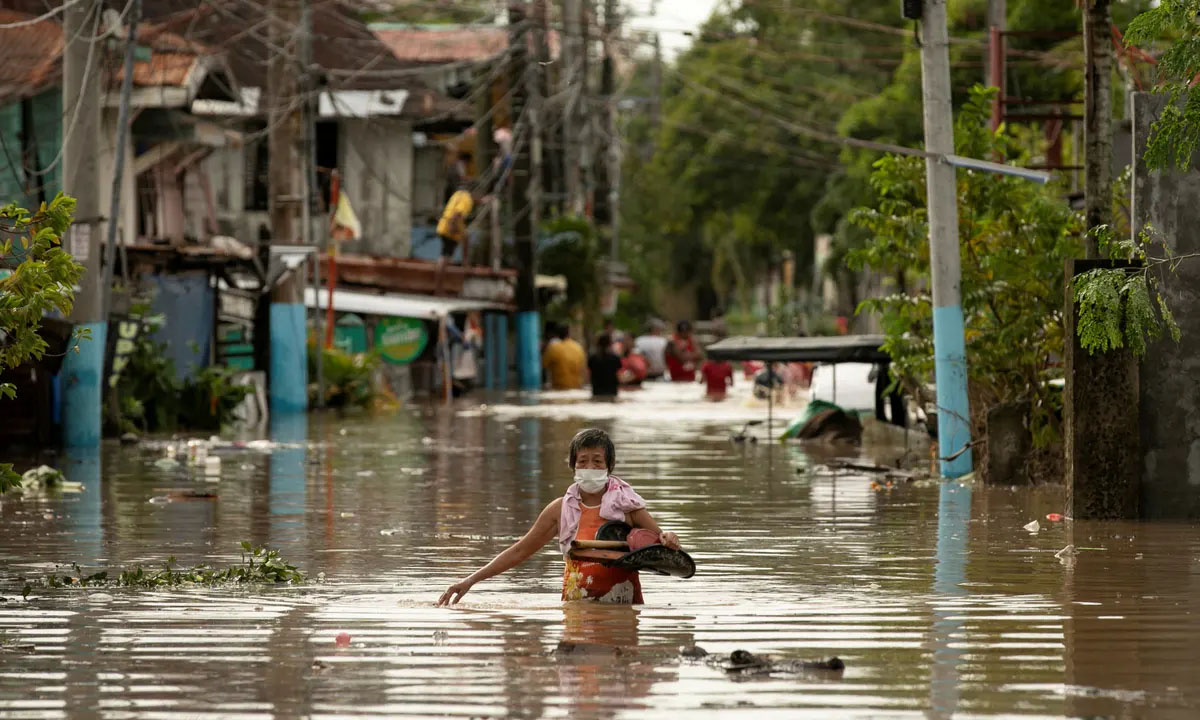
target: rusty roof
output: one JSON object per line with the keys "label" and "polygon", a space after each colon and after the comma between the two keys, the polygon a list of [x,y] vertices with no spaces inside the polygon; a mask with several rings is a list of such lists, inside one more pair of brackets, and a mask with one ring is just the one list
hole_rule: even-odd
{"label": "rusty roof", "polygon": [[[0,101],[16,97],[26,97],[58,84],[62,74],[63,28],[55,19],[48,19],[14,28],[0,28]],[[199,58],[215,55],[216,51],[200,43],[185,38],[153,23],[142,23],[138,31],[138,43],[152,50],[149,60],[135,62],[133,79],[135,87],[182,87],[187,85]],[[103,69],[105,81],[110,89],[120,86],[124,73],[119,53],[96,60],[96,66]],[[30,21],[40,16],[15,10],[0,9],[0,26]]]}
{"label": "rusty roof", "polygon": [[[34,93],[57,82],[61,74],[61,67],[58,61],[62,51],[63,37],[61,26],[50,18],[31,25],[13,28],[0,28],[0,99],[15,96],[19,97]],[[0,9],[0,26],[33,20],[38,16],[10,9]]]}
{"label": "rusty roof", "polygon": [[466,61],[485,61],[503,53],[508,43],[507,33],[504,28],[493,26],[458,26],[454,25],[442,27],[378,24],[370,27],[401,63],[409,64],[442,64]]}
{"label": "rusty roof", "polygon": [[[402,115],[417,121],[449,117],[460,119],[470,116],[465,106],[435,91],[395,57],[389,47],[355,16],[353,7],[341,0],[313,0],[311,5],[313,62],[323,71],[326,84],[332,90],[406,90],[409,96]],[[143,0],[146,17],[155,19],[162,28],[223,51],[235,77],[242,86],[266,88],[267,68],[277,46],[289,42],[295,35],[292,27],[283,27],[267,11],[263,3],[236,0]]]}

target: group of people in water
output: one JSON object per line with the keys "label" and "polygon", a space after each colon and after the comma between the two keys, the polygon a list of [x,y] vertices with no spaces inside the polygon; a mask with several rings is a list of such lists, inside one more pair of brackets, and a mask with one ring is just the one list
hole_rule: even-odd
{"label": "group of people in water", "polygon": [[734,371],[729,362],[705,360],[688,321],[679,322],[674,333],[668,336],[664,334],[665,326],[661,321],[653,320],[643,335],[633,338],[615,328],[611,321],[607,322],[604,330],[596,337],[590,354],[572,337],[568,325],[548,322],[542,358],[546,384],[553,390],[572,390],[581,388],[590,383],[594,398],[615,398],[621,390],[637,390],[646,381],[666,380],[679,383],[703,382],[707,387],[706,397],[713,401],[723,400],[733,383]]}

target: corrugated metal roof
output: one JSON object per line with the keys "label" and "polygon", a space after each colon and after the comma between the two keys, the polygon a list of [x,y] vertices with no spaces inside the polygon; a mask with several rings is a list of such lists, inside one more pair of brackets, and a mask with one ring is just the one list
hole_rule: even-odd
{"label": "corrugated metal roof", "polygon": [[[442,298],[430,296],[399,294],[374,294],[334,289],[333,297],[334,310],[342,312],[350,312],[393,317],[406,317],[431,320],[437,320],[452,313],[491,309],[504,309],[502,305],[486,301],[455,298]],[[323,290],[319,292],[310,287],[305,290],[306,307],[323,309],[327,307],[327,291]]]}

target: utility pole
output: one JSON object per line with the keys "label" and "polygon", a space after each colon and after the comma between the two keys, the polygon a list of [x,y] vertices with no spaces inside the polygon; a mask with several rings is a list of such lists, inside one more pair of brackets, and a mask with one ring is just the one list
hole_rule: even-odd
{"label": "utility pole", "polygon": [[100,247],[101,227],[99,189],[101,185],[96,148],[100,147],[101,93],[104,75],[101,42],[94,39],[100,27],[99,18],[103,8],[100,0],[87,0],[74,4],[64,3],[63,34],[66,44],[63,51],[63,190],[76,199],[75,220],[63,245],[85,269],[70,318],[75,328],[89,331],[92,339],[79,341],[78,352],[69,352],[64,362],[63,405],[64,444],[68,447],[92,447],[100,444],[102,391],[107,333],[107,318],[102,307],[103,285]]}
{"label": "utility pole", "polygon": [[[1007,0],[988,0],[986,19],[986,23],[990,36],[996,32],[1002,33],[1006,30]],[[984,80],[986,84],[995,86],[993,81],[995,69],[995,58],[993,54],[985,55]]]}
{"label": "utility pole", "polygon": [[[304,99],[302,107],[303,138],[302,149],[302,171],[301,242],[306,247],[311,247],[313,251],[311,256],[314,296],[318,301],[314,302],[313,315],[315,335],[318,339],[324,337],[319,297],[321,287],[320,250],[314,241],[312,212],[314,197],[313,183],[315,176],[316,159],[315,154],[315,134],[312,90],[314,86],[312,71],[313,58],[312,37],[312,0],[301,0],[300,36],[301,90]],[[317,408],[325,408],[324,354],[318,341],[315,366],[317,378]]]}
{"label": "utility pole", "polygon": [[565,35],[562,51],[563,67],[563,90],[568,92],[563,119],[564,155],[564,172],[566,199],[564,205],[567,213],[579,216],[584,215],[584,208],[582,132],[583,104],[586,100],[586,88],[584,62],[585,50],[582,25],[583,0],[563,0],[563,23]]}
{"label": "utility pole", "polygon": [[[1112,128],[1111,85],[1112,61],[1111,0],[1090,0],[1084,10],[1085,79],[1085,217],[1087,229],[1111,224],[1112,148]],[[1089,235],[1085,240],[1086,258],[1099,258],[1098,239]]]}
{"label": "utility pole", "polygon": [[998,89],[992,105],[991,130],[996,131],[1003,120],[1004,99],[1006,94],[1006,41],[1005,36],[1006,24],[1007,0],[989,0],[988,9],[988,52],[985,57],[985,84]]}
{"label": "utility pole", "polygon": [[939,158],[954,153],[954,132],[952,111],[946,10],[947,0],[925,0],[921,28],[921,49],[925,150],[932,155],[926,159],[927,191],[932,279],[934,339],[939,451],[942,457],[941,472],[946,477],[960,477],[972,471],[972,461],[963,315],[961,306],[959,229],[956,202],[955,168]]}
{"label": "utility pole", "polygon": [[[129,130],[130,107],[137,33],[141,12],[141,0],[132,0],[127,25],[127,33],[114,156],[114,167],[107,232],[102,289],[102,309],[106,316],[111,310],[111,294],[115,263],[117,256],[117,233],[121,212],[121,191],[123,183],[125,152]],[[121,253],[124,277],[128,279],[129,271],[122,244]]]}
{"label": "utility pole", "polygon": [[661,115],[663,95],[663,60],[661,44],[661,35],[656,31],[653,35],[654,62],[653,67],[653,83],[652,114],[655,130],[661,126]]}
{"label": "utility pole", "polygon": [[[301,240],[299,212],[304,200],[301,184],[301,148],[303,137],[303,114],[298,68],[300,57],[298,38],[302,35],[302,15],[299,0],[270,0],[268,6],[268,33],[273,47],[281,49],[272,53],[268,66],[268,205],[273,245],[295,245]],[[307,410],[306,315],[303,296],[303,273],[290,272],[271,289],[269,395],[272,415]]]}
{"label": "utility pole", "polygon": [[598,226],[608,228],[610,239],[610,260],[617,261],[616,214],[616,164],[619,157],[619,144],[616,131],[615,61],[617,36],[619,32],[618,0],[605,0],[604,30],[602,39],[603,55],[601,75],[600,101],[602,105],[601,121],[604,127],[601,136],[606,139],[597,146],[604,149],[604,162],[598,166],[597,178],[595,218]]}
{"label": "utility pole", "polygon": [[[509,6],[511,109],[514,131],[514,161],[512,173],[512,207],[514,242],[516,247],[519,267],[516,293],[517,315],[517,350],[519,385],[522,390],[536,390],[541,386],[540,323],[536,291],[536,231],[540,213],[540,197],[539,152],[536,91],[538,72],[528,62],[529,33],[530,28],[525,2],[513,1]],[[533,23],[534,34],[539,30]]]}

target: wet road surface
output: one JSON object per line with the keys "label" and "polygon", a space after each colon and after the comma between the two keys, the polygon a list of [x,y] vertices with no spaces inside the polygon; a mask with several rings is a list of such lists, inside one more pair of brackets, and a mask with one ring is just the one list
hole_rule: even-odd
{"label": "wet road surface", "polygon": [[[0,718],[591,717],[1116,717],[1195,718],[1200,714],[1200,539],[1193,525],[1047,522],[1047,513],[1062,512],[1062,488],[1009,490],[947,483],[874,490],[862,474],[821,472],[799,446],[730,444],[728,434],[761,411],[738,398],[717,406],[696,402],[701,388],[660,386],[613,405],[566,393],[525,405],[515,395],[484,408],[412,409],[385,416],[291,418],[272,427],[273,449],[224,450],[218,483],[188,468],[160,469],[161,445],[105,446],[99,454],[70,457],[60,463],[86,490],[79,495],[3,501],[0,515]],[[567,487],[566,446],[575,431],[590,424],[610,430],[618,447],[618,474],[636,486],[663,527],[677,532],[699,566],[693,580],[643,576],[647,605],[635,608],[560,603],[562,560],[551,545],[521,568],[476,586],[455,609],[432,607],[439,594],[524,533],[544,506]],[[311,575],[302,586],[176,590],[37,590],[22,602],[20,576],[37,576],[71,561],[91,568],[159,564],[173,554],[181,564],[238,562],[241,540],[276,548]],[[720,654],[742,649],[793,659],[843,658],[844,672],[741,678],[676,653],[692,644]],[[216,499],[173,500],[173,490],[214,490]],[[1072,564],[1054,556],[1069,543],[1081,548]],[[1043,526],[1036,535],[1021,528],[1034,518]],[[348,648],[334,642],[343,631],[352,637]]]}

